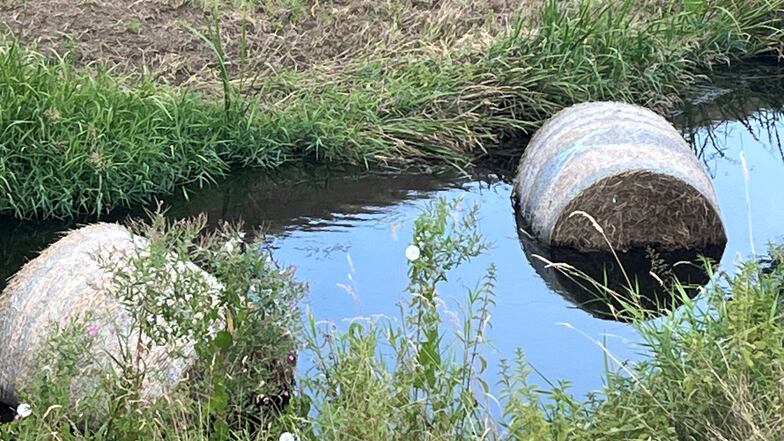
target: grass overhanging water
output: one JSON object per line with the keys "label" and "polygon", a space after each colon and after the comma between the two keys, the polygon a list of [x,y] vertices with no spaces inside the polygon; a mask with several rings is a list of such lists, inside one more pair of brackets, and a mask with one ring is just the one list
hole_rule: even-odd
{"label": "grass overhanging water", "polygon": [[224,97],[222,104],[183,89],[159,85],[148,79],[119,78],[99,66],[77,70],[68,56],[49,58],[8,41],[0,49],[0,134],[0,212],[20,218],[67,218],[81,214],[100,215],[114,208],[149,203],[155,195],[168,193],[190,182],[207,184],[236,166],[274,168],[286,163],[306,161],[351,163],[366,166],[422,160],[446,161],[461,167],[488,150],[508,134],[529,133],[555,112],[577,101],[622,99],[664,111],[678,104],[681,92],[712,67],[765,54],[782,54],[782,1],[673,2],[640,10],[632,0],[601,2],[586,0],[571,4],[548,0],[538,17],[517,17],[515,26],[480,48],[427,47],[390,53],[379,52],[340,63],[314,66],[304,71],[288,69],[254,81],[229,77],[220,36],[218,13],[213,13],[213,23],[202,39],[216,52]]}

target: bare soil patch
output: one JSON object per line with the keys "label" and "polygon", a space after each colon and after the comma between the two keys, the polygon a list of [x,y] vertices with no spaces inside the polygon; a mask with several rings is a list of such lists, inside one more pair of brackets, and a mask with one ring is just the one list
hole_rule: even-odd
{"label": "bare soil patch", "polygon": [[[221,32],[231,72],[235,74],[240,70],[239,62],[244,32],[247,57],[245,68],[261,75],[285,68],[305,69],[315,64],[336,63],[376,52],[428,46],[447,48],[485,44],[497,32],[510,26],[516,14],[535,13],[542,0],[406,0],[390,1],[368,0],[261,0],[253,6],[224,6],[221,13]],[[78,65],[97,63],[127,74],[151,73],[159,82],[189,85],[199,88],[216,84],[215,55],[189,27],[204,31],[211,14],[200,2],[171,3],[164,0],[113,1],[103,0],[50,0],[22,1],[12,0],[0,3],[0,20],[14,37],[26,44],[35,44],[41,52],[70,53]]]}

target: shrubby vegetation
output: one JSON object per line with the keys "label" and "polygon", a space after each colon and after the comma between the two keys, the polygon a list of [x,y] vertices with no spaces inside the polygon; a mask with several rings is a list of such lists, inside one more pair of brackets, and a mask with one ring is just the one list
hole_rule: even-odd
{"label": "shrubby vegetation", "polygon": [[[105,358],[95,340],[100,330],[90,329],[88,316],[51,332],[29,384],[20,395],[35,410],[31,417],[0,429],[1,439],[89,439],[130,440],[185,439],[229,439],[230,434],[240,434],[250,439],[265,439],[268,431],[280,432],[277,414],[289,401],[293,392],[293,375],[297,360],[296,341],[300,327],[298,307],[305,287],[294,281],[291,268],[279,268],[264,249],[246,244],[245,232],[229,226],[210,233],[204,231],[206,217],[171,224],[157,214],[149,225],[131,224],[132,231],[148,239],[148,246],[135,251],[124,265],[112,258],[101,262],[114,276],[113,293],[131,316],[127,334],[138,338],[116,337],[134,347],[119,347],[119,353],[111,353],[111,366],[94,361]],[[154,367],[146,365],[141,358],[141,350],[163,345],[173,357],[196,357],[186,379],[172,392],[152,401],[142,393],[146,383],[159,381],[152,377]],[[195,270],[172,262],[192,262],[216,278],[210,284]]]}
{"label": "shrubby vegetation", "polygon": [[[461,210],[459,202],[437,201],[416,222],[411,242],[420,252],[410,254],[408,291],[401,320],[356,321],[343,331],[305,317],[302,330],[295,304],[302,291],[289,272],[279,270],[257,246],[239,247],[237,229],[203,236],[200,222],[168,225],[158,218],[144,232],[154,245],[141,267],[170,252],[190,259],[214,274],[224,288],[219,309],[225,327],[216,335],[197,333],[201,375],[195,375],[174,394],[148,404],[134,400],[134,380],[144,372],[117,370],[106,372],[93,399],[71,404],[68,386],[74,367],[89,359],[90,332],[77,324],[55,335],[34,383],[25,396],[35,409],[30,417],[0,427],[1,437],[21,441],[47,439],[78,440],[223,440],[292,439],[347,440],[477,440],[772,440],[784,437],[784,348],[784,315],[780,304],[784,286],[784,250],[774,246],[765,260],[742,263],[735,274],[718,273],[697,300],[691,300],[676,287],[672,295],[684,296],[685,305],[662,319],[637,325],[649,358],[607,374],[605,389],[586,399],[573,397],[563,386],[545,391],[528,381],[529,370],[522,352],[498,366],[488,366],[482,355],[493,304],[494,267],[467,294],[463,325],[455,336],[446,330],[439,312],[438,286],[465,262],[486,249],[472,211]],[[301,356],[313,361],[311,368],[297,379],[298,387],[289,389],[291,378],[280,374],[292,360],[291,336],[297,336]],[[486,373],[498,369],[502,373],[497,396],[491,397]],[[145,281],[152,271],[133,270],[119,275]],[[90,422],[90,416],[108,407],[111,417]],[[150,324],[140,319],[137,323],[146,332]],[[283,402],[281,389],[290,393]]]}
{"label": "shrubby vegetation", "polygon": [[532,131],[556,111],[578,101],[615,99],[639,103],[662,110],[676,105],[683,90],[713,66],[764,54],[781,55],[784,1],[672,1],[655,7],[628,0],[562,2],[548,0],[538,17],[517,16],[515,25],[486,44],[439,48],[427,46],[411,50],[378,51],[346,62],[313,66],[305,71],[286,69],[257,80],[251,89],[242,78],[231,78],[216,12],[203,41],[214,50],[222,83],[222,103],[149,81],[118,77],[97,67],[77,70],[67,56],[51,59],[8,41],[0,49],[0,212],[22,218],[71,217],[80,214],[101,214],[116,207],[138,205],[189,182],[209,183],[235,166],[277,167],[285,163],[306,161],[352,163],[365,166],[425,159],[464,164],[497,144],[506,134]]}

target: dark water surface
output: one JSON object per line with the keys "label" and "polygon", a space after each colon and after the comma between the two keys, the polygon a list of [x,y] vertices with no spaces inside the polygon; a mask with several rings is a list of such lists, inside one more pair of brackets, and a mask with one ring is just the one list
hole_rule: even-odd
{"label": "dark water surface", "polygon": [[[207,212],[211,220],[242,218],[248,226],[267,225],[270,243],[281,263],[297,265],[299,278],[311,284],[307,303],[318,320],[334,322],[340,328],[352,320],[399,318],[399,302],[405,301],[406,267],[404,249],[409,245],[413,221],[430,202],[438,198],[462,198],[465,206],[478,204],[481,232],[494,244],[490,252],[466,266],[440,290],[447,326],[458,329],[451,319],[461,310],[467,287],[473,287],[491,261],[497,265],[496,299],[489,336],[493,346],[484,353],[492,367],[502,358],[510,358],[521,347],[532,364],[548,381],[569,380],[578,395],[600,388],[606,363],[611,363],[599,343],[603,343],[617,360],[638,360],[642,351],[632,325],[604,319],[577,307],[567,297],[555,293],[552,278],[544,279],[531,262],[532,246],[521,243],[510,197],[509,166],[464,176],[454,170],[422,169],[405,172],[309,171],[262,177],[259,173],[241,172],[212,189],[196,191],[187,202],[173,198],[170,215],[178,217]],[[731,271],[736,260],[764,252],[767,242],[784,240],[784,153],[782,147],[784,108],[775,98],[784,98],[782,76],[777,71],[756,75],[734,75],[699,90],[690,104],[671,118],[697,150],[716,188],[729,240],[721,258],[721,268]],[[0,220],[0,277],[6,277],[69,226],[61,223],[34,224]],[[747,166],[749,181],[744,181],[743,157]],[[546,380],[538,376],[531,380],[542,385]]]}

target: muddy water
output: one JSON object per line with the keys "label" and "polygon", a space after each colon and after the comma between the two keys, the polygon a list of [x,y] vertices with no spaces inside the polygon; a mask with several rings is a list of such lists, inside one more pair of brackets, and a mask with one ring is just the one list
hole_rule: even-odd
{"label": "muddy water", "polygon": [[[399,319],[399,303],[405,301],[406,265],[404,250],[410,241],[413,220],[436,198],[462,198],[464,205],[478,204],[481,231],[493,245],[490,252],[461,269],[440,291],[446,323],[456,329],[458,325],[452,321],[462,305],[467,287],[473,287],[491,261],[497,265],[496,299],[489,336],[493,346],[484,351],[491,367],[521,348],[538,373],[531,379],[540,385],[565,379],[572,384],[572,391],[581,395],[601,387],[603,370],[614,365],[600,344],[620,360],[635,360],[643,355],[632,325],[607,319],[598,308],[575,304],[579,298],[534,262],[533,254],[542,254],[521,239],[510,199],[511,186],[505,177],[510,175],[512,159],[503,167],[480,170],[468,177],[451,170],[429,169],[365,173],[352,170],[303,170],[263,177],[251,172],[241,172],[212,189],[196,191],[187,202],[172,199],[170,215],[178,217],[206,211],[212,221],[241,218],[250,226],[265,225],[270,233],[267,245],[274,248],[279,261],[297,266],[299,277],[311,285],[306,303],[317,319],[343,327],[352,320]],[[774,100],[784,77],[773,71],[760,76],[736,75],[698,90],[690,104],[671,118],[697,150],[716,188],[728,237],[727,247],[716,255],[723,269],[731,271],[737,259],[764,252],[767,242],[784,240],[784,152],[782,148],[784,106]],[[56,236],[67,224],[34,224],[0,220],[0,276],[5,277]],[[749,180],[744,179],[744,161]]]}

